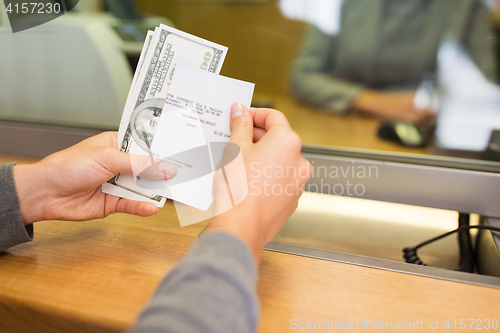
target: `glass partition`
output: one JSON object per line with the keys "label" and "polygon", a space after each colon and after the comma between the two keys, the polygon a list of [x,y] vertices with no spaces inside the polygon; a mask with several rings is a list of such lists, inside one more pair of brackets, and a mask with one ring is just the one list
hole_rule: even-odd
{"label": "glass partition", "polygon": [[283,112],[306,145],[321,145],[423,154],[446,155],[499,161],[500,91],[498,84],[498,2],[494,0],[236,0],[139,0],[133,1],[81,0],[71,12],[43,25],[12,35],[5,9],[0,16],[0,121],[64,126],[104,130],[117,128],[147,30],[161,23],[172,25],[179,29],[226,46],[230,49],[220,74],[256,84],[253,106],[276,108]]}
{"label": "glass partition", "polygon": [[136,2],[142,13],[168,17],[177,28],[230,47],[221,74],[256,83],[254,106],[274,107],[285,113],[293,127],[301,136],[304,143],[428,154],[455,155],[463,157],[497,159],[495,151],[488,147],[493,130],[500,127],[500,90],[495,84],[498,80],[497,36],[495,14],[496,2],[438,0],[398,1],[379,0],[351,1],[347,0],[209,1],[180,0],[164,2],[141,0]]}

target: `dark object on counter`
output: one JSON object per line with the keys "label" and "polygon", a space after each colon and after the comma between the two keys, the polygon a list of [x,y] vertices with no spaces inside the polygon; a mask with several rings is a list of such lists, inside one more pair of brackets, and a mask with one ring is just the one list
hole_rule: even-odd
{"label": "dark object on counter", "polygon": [[500,161],[500,130],[493,130],[486,150],[484,153],[484,159],[494,161]]}
{"label": "dark object on counter", "polygon": [[389,121],[382,123],[378,131],[378,136],[383,139],[395,142],[402,145],[410,147],[424,147],[427,143],[427,136],[424,132],[418,125],[405,121]]}
{"label": "dark object on counter", "polygon": [[273,109],[273,104],[272,100],[265,98],[259,98],[261,99],[256,99],[252,100],[251,107],[260,108],[268,108]]}
{"label": "dark object on counter", "polygon": [[116,17],[123,20],[139,20],[143,19],[143,16],[138,9],[134,0],[104,0],[104,9],[112,13]]}

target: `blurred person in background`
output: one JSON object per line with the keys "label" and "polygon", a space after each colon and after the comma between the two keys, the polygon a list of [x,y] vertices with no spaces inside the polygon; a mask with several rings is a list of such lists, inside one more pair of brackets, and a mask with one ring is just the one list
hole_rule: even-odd
{"label": "blurred person in background", "polygon": [[422,124],[434,118],[434,111],[430,107],[418,108],[413,101],[416,89],[426,78],[435,73],[438,48],[445,37],[451,36],[462,42],[473,60],[486,77],[493,82],[497,82],[497,68],[495,50],[496,43],[488,11],[480,0],[344,0],[341,5],[339,30],[336,34],[330,35],[311,25],[292,69],[292,89],[297,98],[302,102],[319,107],[335,114],[353,113],[367,115],[383,119],[400,119]]}

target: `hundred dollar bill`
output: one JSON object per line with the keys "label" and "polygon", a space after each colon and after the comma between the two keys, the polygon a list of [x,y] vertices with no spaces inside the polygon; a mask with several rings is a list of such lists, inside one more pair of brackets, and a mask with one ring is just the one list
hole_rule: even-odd
{"label": "hundred dollar bill", "polygon": [[[139,58],[136,70],[134,74],[131,86],[128,95],[125,105],[124,110],[126,110],[132,107],[134,102],[133,97],[133,92],[137,86],[138,78],[143,68],[143,65],[148,52],[152,41],[154,36],[154,32],[148,29],[147,35],[145,39],[144,45]],[[121,122],[119,128],[121,129],[127,126],[129,120],[122,116]],[[122,133],[119,132],[117,139],[120,144],[123,139],[124,130]]]}
{"label": "hundred dollar bill", "polygon": [[[166,199],[158,199],[150,195],[145,197],[144,193],[137,192],[130,188],[132,186],[124,186],[116,184],[113,179],[102,185],[102,191],[106,193],[132,200],[143,201],[149,201],[154,203],[161,207],[162,207]],[[138,78],[144,67],[144,63],[151,45],[155,32],[151,31],[148,31],[143,48],[140,55],[135,73],[134,74],[129,93],[125,105],[124,110],[131,108],[135,102],[133,99],[134,91],[138,85]],[[122,116],[120,125],[120,129],[127,126],[129,120]],[[123,131],[118,133],[117,140],[120,146],[123,139]]]}
{"label": "hundred dollar bill", "polygon": [[[143,50],[144,60],[139,70],[135,84],[133,83],[122,117],[118,137],[121,151],[133,154],[151,156],[150,148],[154,137],[157,123],[161,114],[171,80],[174,74],[176,63],[181,62],[186,63],[219,75],[228,48],[167,26],[161,25],[155,32],[147,50]],[[163,197],[146,192],[137,186],[133,175],[119,174],[102,186],[104,192],[135,200],[150,201],[161,207],[165,201]]]}

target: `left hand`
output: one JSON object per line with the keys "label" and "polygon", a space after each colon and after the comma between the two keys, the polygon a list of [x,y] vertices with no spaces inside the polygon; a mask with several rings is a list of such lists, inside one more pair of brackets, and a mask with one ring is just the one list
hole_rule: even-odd
{"label": "left hand", "polygon": [[100,185],[119,173],[137,174],[142,171],[141,176],[152,179],[164,179],[173,177],[176,172],[176,167],[165,162],[159,161],[151,161],[150,157],[133,155],[128,154],[118,151],[116,132],[106,132],[87,139],[74,146],[51,155],[37,163],[30,165],[14,165],[14,179],[19,199],[21,215],[25,225],[42,220],[85,220],[103,218],[111,214],[119,212],[143,216],[150,216],[158,213],[158,208],[152,203],[129,200],[103,193]]}

